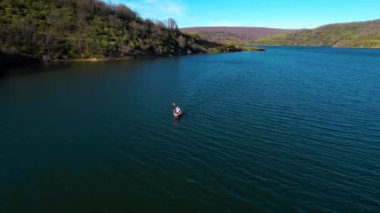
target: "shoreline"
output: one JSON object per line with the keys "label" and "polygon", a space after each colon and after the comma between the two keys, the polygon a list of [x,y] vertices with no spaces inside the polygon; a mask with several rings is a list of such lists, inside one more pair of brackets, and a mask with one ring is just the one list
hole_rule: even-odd
{"label": "shoreline", "polygon": [[314,47],[329,48],[333,48],[340,49],[338,48],[345,49],[367,49],[376,50],[380,50],[380,47],[353,47],[331,46],[327,46],[311,45],[257,45],[255,46],[270,47]]}
{"label": "shoreline", "polygon": [[230,53],[237,52],[261,52],[267,50],[263,48],[253,47],[255,48],[247,47],[241,47],[233,51],[215,52],[211,52],[188,54],[171,55],[153,56],[136,56],[114,57],[94,57],[78,59],[62,59],[54,60],[41,58],[34,56],[30,56],[17,53],[10,53],[0,52],[0,66],[5,70],[25,66],[32,65],[30,64],[37,65],[48,65],[57,63],[74,62],[89,62],[93,63],[111,61],[125,61],[146,59],[150,59],[170,57],[183,56],[193,55],[208,54]]}

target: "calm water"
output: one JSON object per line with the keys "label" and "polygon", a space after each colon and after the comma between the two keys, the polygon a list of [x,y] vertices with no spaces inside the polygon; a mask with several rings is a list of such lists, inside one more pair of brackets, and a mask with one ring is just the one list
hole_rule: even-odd
{"label": "calm water", "polygon": [[[126,62],[85,63],[43,68],[41,72],[12,76],[1,76],[0,81],[0,212],[199,212],[210,211],[217,212],[288,211],[380,211],[380,50],[315,48],[278,48],[262,53],[241,53],[205,55]],[[174,121],[171,114],[173,100],[187,112],[179,122]]]}

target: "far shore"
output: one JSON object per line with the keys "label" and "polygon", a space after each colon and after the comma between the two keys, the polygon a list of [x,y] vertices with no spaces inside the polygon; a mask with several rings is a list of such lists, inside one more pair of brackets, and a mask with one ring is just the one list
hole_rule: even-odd
{"label": "far shore", "polygon": [[347,49],[367,49],[380,50],[380,48],[376,47],[358,47],[334,46],[328,46],[312,45],[273,45],[261,44],[256,46],[271,47],[318,47],[333,48],[340,49],[338,48]]}

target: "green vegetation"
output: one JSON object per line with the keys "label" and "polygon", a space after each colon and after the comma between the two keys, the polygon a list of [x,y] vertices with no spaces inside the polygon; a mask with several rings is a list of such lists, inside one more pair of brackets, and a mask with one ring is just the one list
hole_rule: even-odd
{"label": "green vegetation", "polygon": [[0,53],[25,55],[46,60],[61,60],[95,58],[112,58],[177,55],[212,52],[239,51],[233,45],[224,45],[204,40],[198,36],[183,33],[178,30],[176,22],[171,18],[165,23],[141,19],[137,14],[124,5],[117,5],[107,4],[99,0],[0,0]]}
{"label": "green vegetation", "polygon": [[301,46],[321,46],[344,47],[369,48],[380,48],[380,20],[375,20],[375,21],[351,23],[345,24],[336,24],[323,26],[312,30],[303,30],[299,32],[275,35],[258,38],[253,41],[252,44],[257,45],[278,45]]}
{"label": "green vegetation", "polygon": [[289,30],[269,28],[255,27],[195,27],[191,28],[181,28],[180,31],[188,33],[197,33],[200,37],[209,41],[226,44],[243,47],[245,46],[254,39],[259,37],[278,34],[284,33],[288,33],[298,31],[296,30]]}
{"label": "green vegetation", "polygon": [[220,43],[232,45],[244,46],[247,41],[247,39],[243,39],[242,37],[237,34],[226,32],[192,32],[193,34],[195,33],[199,34],[201,38],[206,39],[206,40],[215,42]]}

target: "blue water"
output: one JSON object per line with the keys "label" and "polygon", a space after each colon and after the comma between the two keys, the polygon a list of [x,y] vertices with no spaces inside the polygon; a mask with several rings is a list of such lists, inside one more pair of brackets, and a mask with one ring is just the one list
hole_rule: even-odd
{"label": "blue water", "polygon": [[[21,68],[11,72],[20,74],[3,75],[0,80],[0,212],[186,212],[323,211],[351,212],[380,211],[380,50],[301,47],[269,47],[267,52],[249,52],[191,56],[120,62],[79,63],[42,67]],[[180,121],[173,120],[171,113],[173,100],[186,112]]]}

